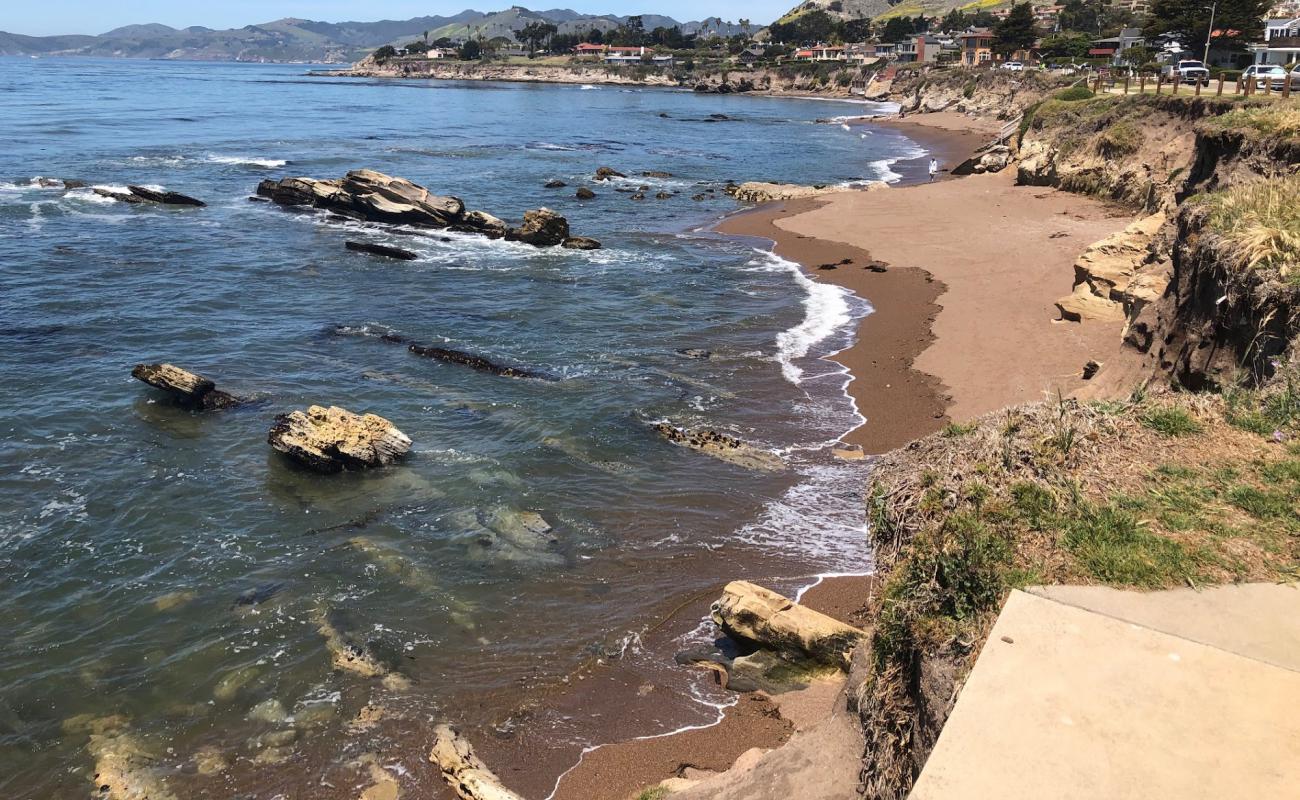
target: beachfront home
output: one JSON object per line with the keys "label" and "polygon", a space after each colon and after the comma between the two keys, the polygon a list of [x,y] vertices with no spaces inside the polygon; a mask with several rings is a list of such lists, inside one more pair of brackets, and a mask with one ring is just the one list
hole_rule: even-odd
{"label": "beachfront home", "polygon": [[607,45],[583,42],[577,45],[574,49],[574,53],[578,56],[585,56],[598,57],[603,56],[607,49]]}
{"label": "beachfront home", "polygon": [[1123,28],[1118,36],[1092,40],[1088,53],[1089,57],[1106,57],[1111,58],[1113,63],[1118,64],[1125,61],[1125,51],[1134,47],[1145,47],[1146,41],[1140,29],[1134,28]]}
{"label": "beachfront home", "polygon": [[657,66],[672,66],[675,58],[671,55],[656,55],[652,48],[641,46],[608,46],[605,51],[603,61],[607,64],[638,64],[647,63]]}
{"label": "beachfront home", "polygon": [[993,56],[992,47],[994,40],[994,34],[989,29],[975,29],[958,35],[958,39],[961,43],[961,62],[963,66],[974,67],[991,63]]}
{"label": "beachfront home", "polygon": [[917,34],[900,42],[897,47],[897,60],[903,63],[936,63],[943,49],[943,41],[939,36],[930,34]]}
{"label": "beachfront home", "polygon": [[743,64],[752,64],[765,58],[767,49],[766,45],[759,43],[752,43],[747,46],[737,55],[736,60]]}
{"label": "beachfront home", "polygon": [[431,48],[426,55],[427,58],[436,60],[443,59],[453,59],[459,57],[459,52],[453,48]]}
{"label": "beachfront home", "polygon": [[797,50],[794,56],[795,60],[820,62],[829,61],[845,61],[845,47],[825,44],[819,44],[812,47]]}
{"label": "beachfront home", "polygon": [[1285,65],[1300,62],[1300,17],[1294,18],[1270,19],[1265,22],[1264,42],[1250,45],[1249,49],[1254,64]]}
{"label": "beachfront home", "polygon": [[874,56],[878,59],[892,59],[897,57],[899,47],[898,43],[892,43],[883,42],[874,44]]}

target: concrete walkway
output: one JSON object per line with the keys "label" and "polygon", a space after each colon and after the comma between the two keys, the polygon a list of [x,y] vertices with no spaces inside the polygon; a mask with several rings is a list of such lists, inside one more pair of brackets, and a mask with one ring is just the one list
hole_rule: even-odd
{"label": "concrete walkway", "polygon": [[913,791],[912,800],[1088,798],[1153,798],[1300,797],[1300,587],[1293,585],[1246,585],[1142,594],[1095,587],[1044,587],[1011,594]]}

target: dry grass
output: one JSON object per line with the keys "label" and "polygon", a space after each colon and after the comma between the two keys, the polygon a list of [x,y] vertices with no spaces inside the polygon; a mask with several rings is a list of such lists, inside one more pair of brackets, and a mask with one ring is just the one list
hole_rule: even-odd
{"label": "dry grass", "polygon": [[1207,124],[1218,128],[1251,131],[1268,136],[1291,138],[1300,136],[1300,101],[1294,100],[1283,101],[1279,100],[1269,103],[1244,105],[1207,120]]}
{"label": "dry grass", "polygon": [[[1282,278],[1291,281],[1300,280],[1300,175],[1291,175],[1280,179],[1246,184],[1220,192],[1211,193],[1199,199],[1208,209],[1208,228],[1228,244],[1241,269],[1269,268],[1277,270]],[[1300,124],[1300,110],[1294,114]]]}

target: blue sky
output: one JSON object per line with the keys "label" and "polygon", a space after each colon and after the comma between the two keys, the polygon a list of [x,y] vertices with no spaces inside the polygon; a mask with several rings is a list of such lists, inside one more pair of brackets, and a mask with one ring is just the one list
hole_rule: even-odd
{"label": "blue sky", "polygon": [[[180,0],[0,0],[0,30],[31,35],[82,33],[95,35],[126,24],[156,22],[178,27],[201,25],[214,28],[238,27],[289,16],[334,22],[349,20],[405,19],[427,15],[451,15],[467,8],[492,12],[511,6],[511,0],[315,0],[207,0],[203,2]],[[743,15],[757,24],[771,22],[795,4],[794,0],[749,0],[743,3],[706,0],[551,0],[547,2],[519,3],[531,8],[571,8],[579,12],[627,14],[646,13],[664,14],[684,21],[716,15],[732,22]]]}

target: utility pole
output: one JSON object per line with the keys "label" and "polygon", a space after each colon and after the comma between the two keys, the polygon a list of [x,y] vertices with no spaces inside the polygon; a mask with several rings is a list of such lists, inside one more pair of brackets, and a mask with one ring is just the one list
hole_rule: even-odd
{"label": "utility pole", "polygon": [[1207,59],[1214,27],[1214,20],[1217,7],[1217,0],[1208,8],[1211,12],[1209,21],[1202,62],[1208,68],[1209,63]]}

